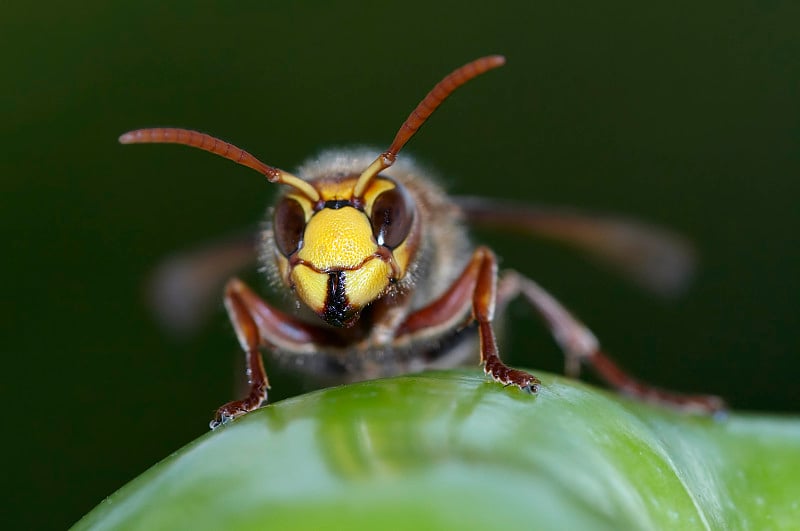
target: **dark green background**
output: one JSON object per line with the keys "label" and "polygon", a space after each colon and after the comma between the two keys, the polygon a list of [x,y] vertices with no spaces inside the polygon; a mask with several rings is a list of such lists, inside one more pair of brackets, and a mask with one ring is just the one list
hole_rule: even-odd
{"label": "dark green background", "polygon": [[[569,252],[531,241],[481,234],[510,265],[536,278],[583,317],[617,358],[642,377],[666,386],[722,393],[738,408],[798,412],[798,324],[800,120],[800,5],[776,1],[691,2],[492,2],[484,8],[466,8],[463,3],[291,3],[96,2],[4,6],[0,42],[4,79],[0,89],[0,153],[3,259],[3,400],[5,415],[8,528],[68,526],[108,494],[164,456],[205,431],[213,409],[233,396],[237,344],[221,310],[196,339],[174,342],[153,323],[143,303],[143,280],[164,255],[256,222],[275,191],[256,174],[205,154],[173,146],[121,147],[115,141],[120,132],[142,126],[169,125],[199,128],[239,144],[271,164],[290,169],[324,147],[367,143],[383,149],[409,111],[441,75],[487,52],[507,54],[509,64],[466,87],[438,113],[406,150],[436,169],[454,192],[520,198],[631,214],[680,230],[697,243],[703,262],[693,289],[684,298],[668,303],[651,298]],[[556,371],[562,363],[554,345],[528,311],[515,305],[514,363]],[[273,371],[274,399],[297,391],[297,380]]]}

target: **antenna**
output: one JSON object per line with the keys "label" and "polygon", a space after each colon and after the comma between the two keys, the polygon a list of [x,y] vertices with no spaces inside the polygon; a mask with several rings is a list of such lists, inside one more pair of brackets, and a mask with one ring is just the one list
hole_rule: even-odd
{"label": "antenna", "polygon": [[357,198],[362,196],[371,180],[379,173],[393,164],[398,153],[437,108],[459,87],[478,76],[505,63],[505,57],[498,55],[493,55],[480,58],[466,64],[449,74],[438,83],[434,87],[416,107],[401,126],[388,150],[382,153],[360,176],[354,187],[353,196]]}
{"label": "antenna", "polygon": [[249,153],[229,143],[206,134],[191,130],[176,128],[150,128],[131,131],[120,136],[118,141],[122,144],[151,143],[169,143],[185,145],[210,152],[252,169],[266,176],[269,182],[284,184],[295,188],[314,202],[319,201],[320,197],[317,191],[307,182],[289,173],[265,164]]}

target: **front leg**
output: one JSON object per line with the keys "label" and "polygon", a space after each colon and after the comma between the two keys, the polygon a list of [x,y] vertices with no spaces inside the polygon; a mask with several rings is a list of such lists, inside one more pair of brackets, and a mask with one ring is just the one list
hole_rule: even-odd
{"label": "front leg", "polygon": [[229,318],[233,326],[242,349],[245,353],[246,367],[246,373],[248,378],[249,394],[243,399],[229,402],[218,409],[214,418],[210,423],[210,428],[214,429],[220,425],[226,423],[247,412],[254,410],[267,400],[267,391],[269,384],[259,349],[261,338],[258,328],[248,307],[241,297],[240,290],[243,285],[239,280],[231,280],[226,287],[224,302]]}
{"label": "front leg", "polygon": [[210,425],[212,429],[257,408],[267,400],[267,391],[269,384],[259,349],[262,346],[284,350],[300,355],[312,355],[318,352],[318,346],[341,347],[341,339],[329,331],[301,321],[270,306],[238,279],[233,279],[226,285],[224,304],[245,356],[249,393],[245,398],[229,402],[218,409]]}
{"label": "front leg", "polygon": [[397,330],[396,342],[412,340],[416,337],[429,337],[444,333],[461,324],[465,313],[471,310],[471,319],[477,322],[479,332],[481,363],[486,373],[496,381],[505,385],[514,385],[523,390],[533,393],[537,392],[540,383],[537,378],[523,371],[509,368],[500,359],[492,323],[497,292],[497,269],[496,260],[492,252],[486,247],[479,247],[474,253],[465,269],[445,293],[425,307],[410,314]]}

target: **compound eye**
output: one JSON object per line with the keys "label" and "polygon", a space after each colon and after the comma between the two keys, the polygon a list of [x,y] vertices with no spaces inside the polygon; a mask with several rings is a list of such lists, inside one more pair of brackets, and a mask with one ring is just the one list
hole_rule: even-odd
{"label": "compound eye", "polygon": [[405,190],[400,185],[386,191],[377,196],[373,204],[371,218],[373,233],[378,244],[393,249],[400,245],[409,234],[415,214],[413,202]]}
{"label": "compound eye", "polygon": [[306,223],[304,210],[297,200],[288,197],[283,197],[275,208],[273,225],[275,241],[279,250],[284,256],[288,257],[297,251],[300,245],[304,232]]}

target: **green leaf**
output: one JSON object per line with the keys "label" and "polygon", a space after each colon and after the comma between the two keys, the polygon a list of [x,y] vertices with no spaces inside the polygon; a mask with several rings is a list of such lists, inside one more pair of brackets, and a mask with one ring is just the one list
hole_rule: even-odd
{"label": "green leaf", "polygon": [[538,396],[499,386],[477,372],[445,372],[399,377],[328,389],[269,405],[194,441],[110,496],[77,524],[76,529],[439,529],[448,528],[599,529],[788,529],[800,523],[800,420],[736,414],[720,419],[684,415],[630,401],[571,380],[545,375]]}

